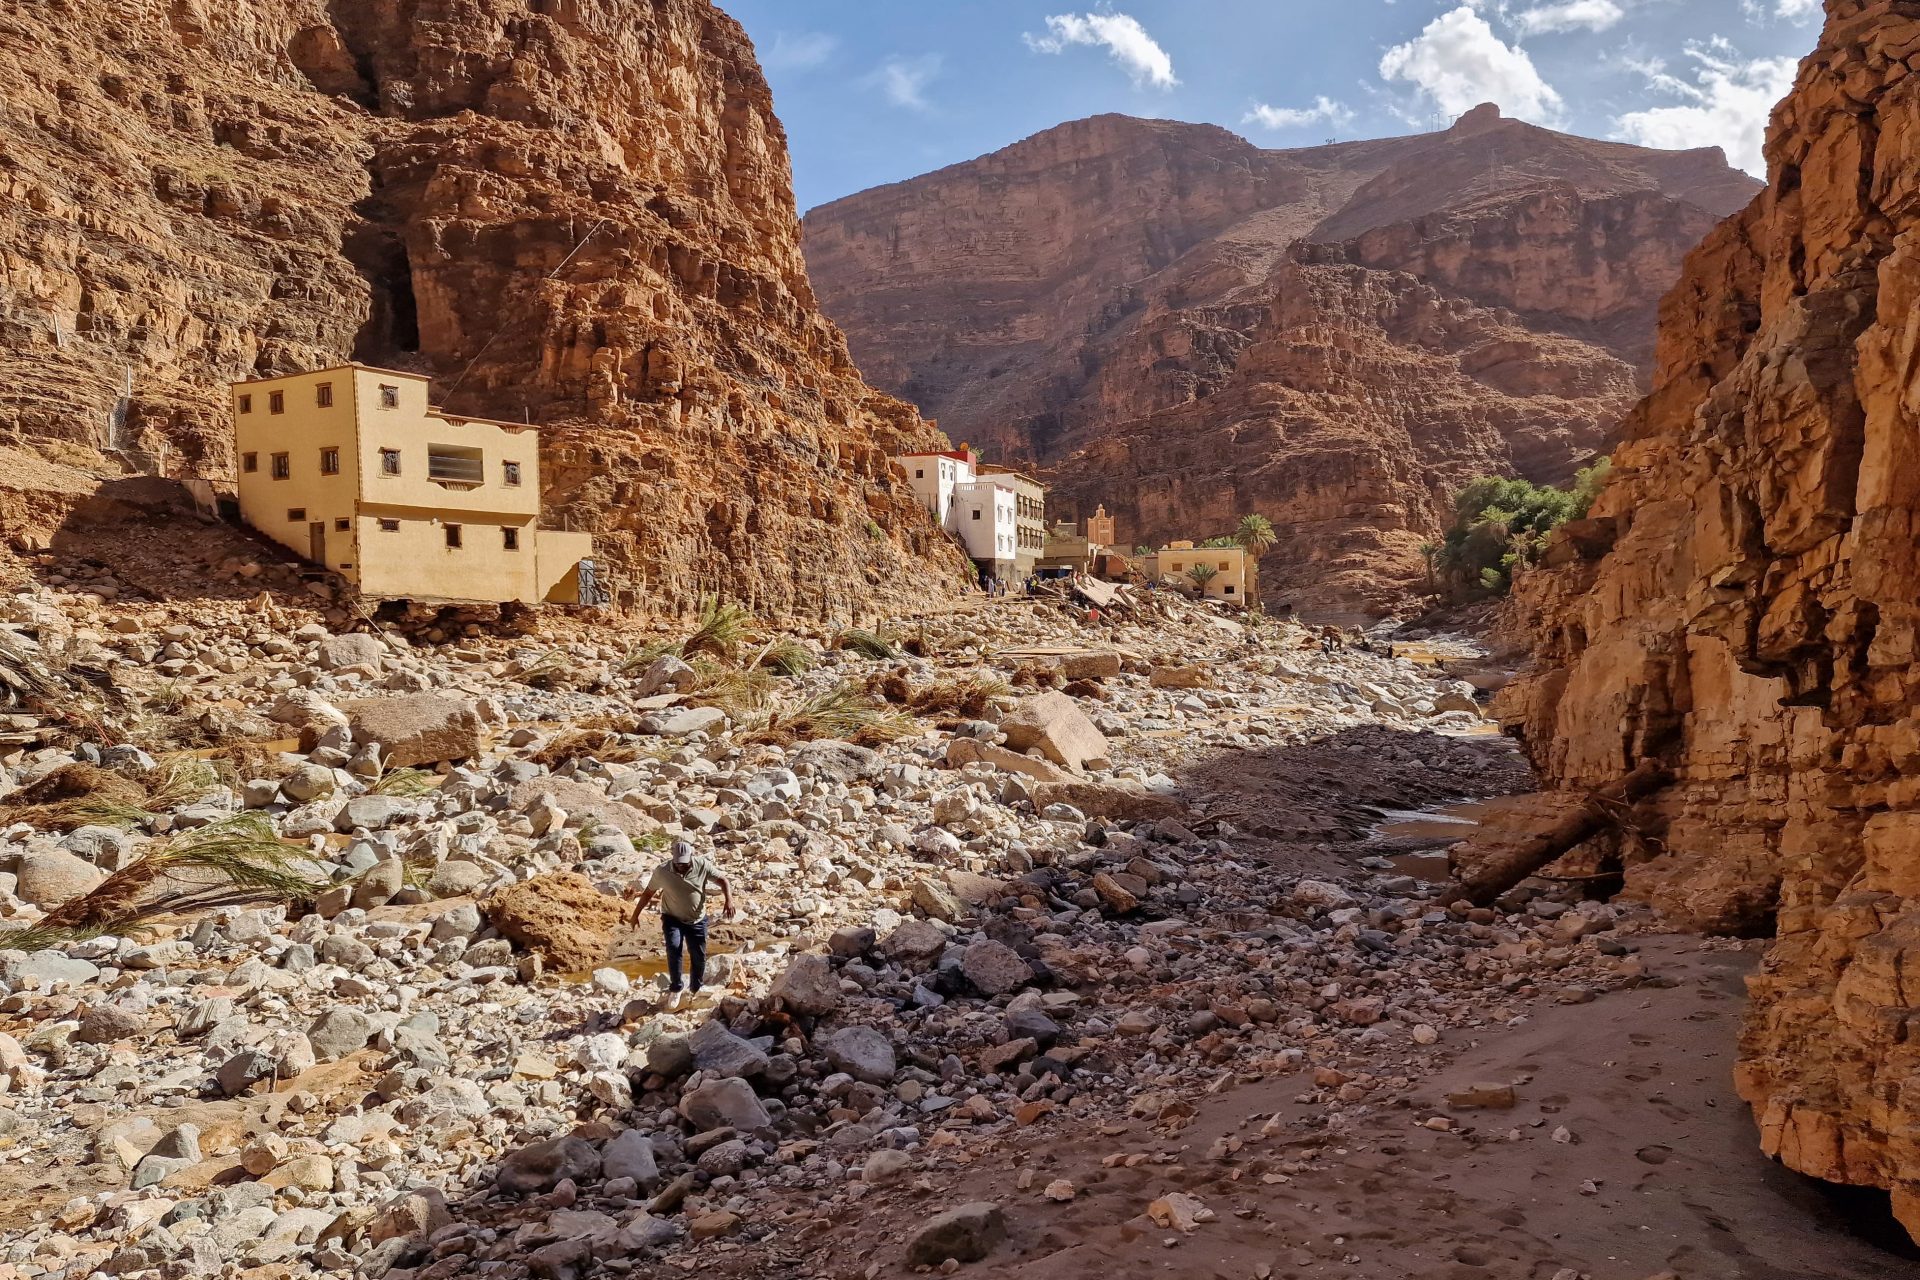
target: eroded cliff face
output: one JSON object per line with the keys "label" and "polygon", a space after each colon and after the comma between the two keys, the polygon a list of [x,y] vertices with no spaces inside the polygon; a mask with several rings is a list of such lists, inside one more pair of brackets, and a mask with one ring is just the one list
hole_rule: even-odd
{"label": "eroded cliff face", "polygon": [[1418,546],[1441,532],[1451,491],[1473,475],[1495,471],[1557,481],[1597,450],[1643,389],[1656,300],[1678,275],[1683,253],[1757,188],[1713,152],[1661,153],[1556,135],[1479,108],[1441,134],[1285,151],[1264,151],[1218,128],[1107,116],[1062,126],[989,157],[816,209],[807,219],[807,253],[828,310],[845,326],[867,375],[937,416],[950,435],[1044,470],[1066,515],[1105,502],[1127,543],[1221,532],[1248,510],[1268,514],[1283,538],[1261,568],[1270,599],[1327,611],[1395,601],[1423,576]]}
{"label": "eroded cliff face", "polygon": [[436,394],[452,411],[545,423],[550,517],[595,532],[632,601],[671,611],[715,589],[773,613],[816,614],[957,583],[962,562],[889,473],[887,457],[938,438],[909,407],[863,384],[807,283],[783,134],[745,34],[706,0],[346,0],[133,7],[58,0],[0,16],[0,362],[0,434],[161,452],[176,473],[230,474],[223,382],[357,358],[433,374]]}
{"label": "eroded cliff face", "polygon": [[1770,1154],[1814,1178],[1891,1189],[1896,1213],[1920,1236],[1920,673],[1920,394],[1920,166],[1920,5],[1906,0],[1829,0],[1827,30],[1771,124],[1769,189],[1693,254],[1682,282],[1663,304],[1655,391],[1633,414],[1595,518],[1557,549],[1562,568],[1529,576],[1521,591],[1542,645],[1539,674],[1507,695],[1506,715],[1547,777],[1570,789],[1603,783],[1648,758],[1670,764],[1679,779],[1622,847],[1630,890],[1700,928],[1778,934],[1752,990],[1737,1079]]}

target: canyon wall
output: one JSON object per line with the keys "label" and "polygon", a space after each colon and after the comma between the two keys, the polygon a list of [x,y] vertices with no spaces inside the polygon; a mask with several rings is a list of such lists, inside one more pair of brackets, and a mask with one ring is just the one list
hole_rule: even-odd
{"label": "canyon wall", "polygon": [[350,0],[117,6],[94,0],[49,0],[0,18],[0,439],[48,450],[105,448],[177,475],[231,476],[224,382],[355,359],[428,373],[450,411],[545,424],[549,518],[594,531],[628,602],[672,612],[715,590],[772,613],[813,614],[957,585],[963,562],[889,472],[889,455],[940,439],[908,406],[865,385],[807,283],[783,133],[745,33],[705,0]]}
{"label": "canyon wall", "polygon": [[1829,0],[1826,32],[1771,122],[1769,189],[1697,250],[1662,310],[1654,393],[1630,416],[1613,475],[1588,524],[1570,530],[1551,553],[1558,568],[1525,576],[1518,601],[1539,642],[1539,671],[1504,696],[1503,714],[1549,780],[1570,789],[1606,782],[1650,758],[1672,767],[1678,780],[1620,845],[1629,892],[1702,929],[1775,935],[1752,992],[1736,1078],[1758,1121],[1763,1148],[1799,1172],[1838,1183],[1888,1188],[1901,1221],[1920,1237],[1920,685],[1920,203],[1920,5],[1907,0]]}
{"label": "canyon wall", "polygon": [[1398,600],[1422,577],[1419,546],[1442,531],[1453,490],[1476,474],[1499,472],[1560,481],[1599,449],[1642,391],[1657,298],[1678,276],[1683,253],[1757,189],[1714,151],[1666,153],[1557,135],[1481,107],[1443,133],[1272,152],[1214,127],[1106,116],[1061,126],[983,159],[839,201],[808,214],[806,252],[827,310],[844,326],[866,375],[936,417],[951,436],[1046,473],[1056,510],[1071,517],[1105,503],[1127,544],[1224,532],[1249,510],[1269,516],[1282,538],[1261,569],[1268,598],[1326,612]]}

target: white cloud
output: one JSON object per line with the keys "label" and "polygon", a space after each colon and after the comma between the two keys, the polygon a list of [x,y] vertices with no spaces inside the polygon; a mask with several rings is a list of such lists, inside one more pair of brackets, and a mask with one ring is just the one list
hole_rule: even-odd
{"label": "white cloud", "polygon": [[932,106],[926,96],[926,88],[940,73],[943,60],[940,54],[928,54],[913,58],[891,57],[860,81],[864,86],[878,89],[895,105],[917,111],[928,111]]}
{"label": "white cloud", "polygon": [[839,40],[830,34],[814,32],[791,33],[779,32],[775,36],[771,45],[762,55],[763,65],[770,68],[802,70],[815,68],[826,62],[838,48]]}
{"label": "white cloud", "polygon": [[1741,0],[1741,7],[1750,19],[1757,21],[1763,20],[1770,16],[1794,23],[1801,23],[1823,16],[1824,11],[1823,0]]}
{"label": "white cloud", "polygon": [[1136,19],[1123,13],[1090,13],[1082,15],[1067,14],[1047,16],[1048,34],[1039,36],[1029,33],[1024,37],[1029,47],[1040,53],[1059,54],[1072,45],[1104,46],[1116,62],[1126,69],[1136,84],[1170,89],[1178,85],[1171,58]]}
{"label": "white cloud", "polygon": [[1484,102],[1496,102],[1507,114],[1547,124],[1560,122],[1563,100],[1541,75],[1524,49],[1505,44],[1473,9],[1465,4],[1434,19],[1416,39],[1389,49],[1381,59],[1380,75],[1388,81],[1407,81],[1444,113],[1455,117]]}
{"label": "white cloud", "polygon": [[1319,122],[1336,127],[1344,127],[1353,123],[1356,117],[1354,111],[1345,105],[1324,96],[1317,96],[1312,106],[1301,108],[1285,108],[1264,104],[1254,105],[1243,118],[1244,124],[1256,124],[1268,129],[1279,130],[1299,127]]}
{"label": "white cloud", "polygon": [[1652,91],[1679,99],[1680,103],[1627,113],[1616,118],[1614,137],[1649,147],[1683,149],[1718,145],[1733,165],[1764,179],[1766,170],[1763,148],[1770,109],[1792,88],[1797,62],[1789,57],[1742,60],[1727,41],[1719,39],[1706,44],[1690,44],[1685,51],[1691,62],[1691,79],[1671,73],[1659,62],[1638,66]]}
{"label": "white cloud", "polygon": [[1515,13],[1512,18],[1515,28],[1523,36],[1582,30],[1598,33],[1612,28],[1624,19],[1625,11],[1616,0],[1560,0],[1554,3],[1544,3]]}

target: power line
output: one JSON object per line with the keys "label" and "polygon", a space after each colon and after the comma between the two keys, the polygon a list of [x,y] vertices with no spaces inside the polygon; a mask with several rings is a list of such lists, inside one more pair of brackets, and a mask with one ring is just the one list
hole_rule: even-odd
{"label": "power line", "polygon": [[[450,401],[478,361],[504,331],[507,326],[504,320],[469,361],[443,398],[443,404]],[[550,281],[559,275],[593,236],[604,226],[607,219],[601,218],[589,230],[558,265],[542,279],[542,283]]]}

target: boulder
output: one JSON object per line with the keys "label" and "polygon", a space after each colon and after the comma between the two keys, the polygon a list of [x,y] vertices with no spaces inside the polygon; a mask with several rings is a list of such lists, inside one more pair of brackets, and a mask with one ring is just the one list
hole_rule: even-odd
{"label": "boulder", "polygon": [[417,694],[407,696],[353,701],[345,705],[355,743],[380,743],[387,768],[414,767],[468,759],[481,754],[483,724],[472,704],[433,694]]}
{"label": "boulder", "polygon": [[631,907],[622,899],[603,894],[585,876],[562,872],[538,877],[506,888],[490,896],[481,906],[492,926],[519,947],[541,956],[551,968],[564,972],[585,972],[604,963],[617,937],[627,926]]}
{"label": "boulder", "polygon": [[750,1131],[766,1127],[771,1122],[768,1115],[751,1085],[739,1077],[708,1080],[683,1094],[679,1106],[679,1114],[701,1132],[722,1128]]}
{"label": "boulder", "polygon": [[1192,665],[1182,666],[1154,666],[1150,676],[1150,685],[1155,688],[1188,690],[1210,688],[1215,684],[1211,673],[1206,667]]}
{"label": "boulder", "polygon": [[1044,757],[1068,770],[1081,771],[1089,767],[1106,767],[1110,748],[1106,737],[1095,727],[1072,697],[1057,691],[1049,691],[1023,700],[999,725],[1010,747],[1017,751],[1038,750]]}
{"label": "boulder", "polygon": [[924,964],[940,954],[947,944],[947,934],[928,921],[908,920],[898,926],[879,943],[879,952],[888,959],[900,962]]}
{"label": "boulder", "polygon": [[746,1077],[761,1074],[768,1065],[768,1055],[755,1044],[732,1034],[720,1021],[710,1021],[694,1032],[687,1042],[693,1054],[693,1064],[695,1069],[710,1077]]}
{"label": "boulder", "polygon": [[337,785],[337,780],[333,770],[318,764],[306,763],[298,766],[278,784],[280,792],[291,803],[304,804],[325,798],[333,793]]}
{"label": "boulder", "polygon": [[639,697],[650,697],[665,693],[685,693],[691,691],[698,682],[698,676],[694,668],[678,657],[670,654],[664,654],[654,660],[640,679],[638,693]]}
{"label": "boulder", "polygon": [[804,765],[818,776],[844,784],[872,777],[880,773],[885,759],[874,750],[836,739],[822,739],[803,744],[793,752],[790,761],[797,768]]}
{"label": "boulder", "polygon": [[590,1143],[575,1137],[560,1137],[515,1150],[502,1160],[495,1175],[495,1188],[510,1194],[525,1195],[549,1191],[562,1180],[571,1180],[578,1184],[601,1176],[602,1156]]}
{"label": "boulder", "polygon": [[842,997],[839,981],[827,957],[818,955],[799,955],[794,957],[772,990],[772,994],[781,1000],[788,1010],[805,1015],[816,1016],[827,1014],[840,1006]]}
{"label": "boulder", "polygon": [[545,803],[557,808],[575,822],[586,821],[621,832],[632,840],[639,840],[659,830],[661,824],[633,805],[611,797],[595,786],[572,779],[543,775],[518,783],[509,794],[509,805],[519,812],[530,812]]}
{"label": "boulder", "polygon": [[380,668],[390,652],[381,638],[365,633],[330,636],[316,646],[315,661],[320,668],[330,672],[352,667]]}
{"label": "boulder", "polygon": [[931,918],[951,923],[967,914],[967,906],[943,884],[925,878],[915,879],[911,889],[912,903]]}
{"label": "boulder", "polygon": [[334,822],[335,829],[342,833],[349,833],[357,829],[371,832],[384,830],[404,818],[415,816],[418,807],[413,799],[395,796],[368,794],[354,797],[342,807]]}
{"label": "boulder", "polygon": [[1007,1231],[1004,1213],[998,1205],[988,1202],[973,1202],[938,1214],[914,1232],[907,1245],[907,1264],[916,1267],[938,1267],[949,1259],[964,1263],[983,1260],[1006,1238]]}
{"label": "boulder", "polygon": [[1072,780],[1074,775],[1049,761],[973,738],[961,737],[950,741],[945,759],[948,765],[957,768],[973,763],[985,763],[1004,771],[1020,774],[1044,782],[1064,782]]}
{"label": "boulder", "polygon": [[47,910],[84,895],[99,885],[104,878],[99,869],[76,855],[58,849],[42,849],[22,854],[16,866],[14,894],[22,901]]}
{"label": "boulder", "polygon": [[836,1031],[825,1039],[823,1046],[830,1065],[837,1071],[843,1071],[859,1080],[878,1085],[891,1085],[898,1067],[891,1041],[880,1031],[865,1026],[851,1026]]}
{"label": "boulder", "polygon": [[602,1174],[608,1180],[628,1178],[643,1187],[659,1181],[656,1154],[651,1140],[647,1135],[635,1130],[625,1130],[608,1141],[602,1151]]}
{"label": "boulder", "polygon": [[1119,653],[1110,651],[1092,651],[1067,655],[1062,658],[1059,667],[1061,676],[1068,681],[1087,679],[1096,680],[1112,678],[1121,675],[1124,661]]}
{"label": "boulder", "polygon": [[665,737],[682,737],[701,732],[715,732],[725,724],[726,716],[721,709],[710,707],[698,707],[653,712],[639,718],[635,725],[636,732]]}
{"label": "boulder", "polygon": [[377,1028],[373,1020],[360,1010],[347,1005],[340,1005],[322,1012],[309,1027],[307,1035],[317,1061],[322,1063],[337,1061],[365,1047]]}
{"label": "boulder", "polygon": [[1010,947],[998,941],[985,940],[968,945],[962,956],[961,971],[970,983],[985,995],[997,996],[1024,986],[1032,980],[1033,974],[1030,964]]}

